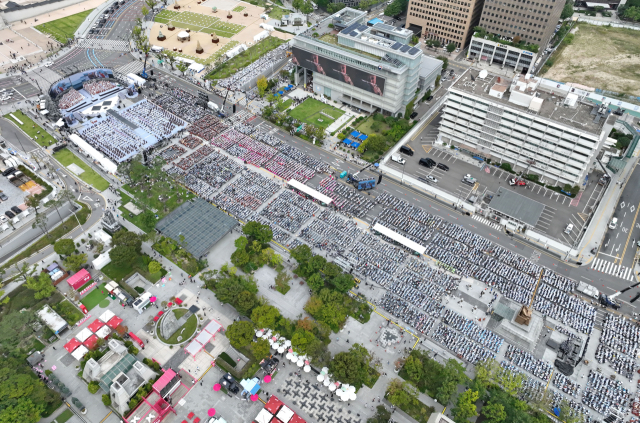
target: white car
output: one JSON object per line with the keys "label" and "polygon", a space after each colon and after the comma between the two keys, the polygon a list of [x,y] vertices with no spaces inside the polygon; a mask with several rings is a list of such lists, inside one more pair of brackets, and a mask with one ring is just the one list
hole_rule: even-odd
{"label": "white car", "polygon": [[570,234],[572,231],[574,227],[573,224],[569,223],[566,227],[564,231],[565,234]]}
{"label": "white car", "polygon": [[616,229],[617,225],[617,223],[618,219],[614,217],[608,225],[609,229]]}
{"label": "white car", "polygon": [[429,182],[434,183],[438,183],[438,179],[430,175],[427,175],[426,178],[428,181]]}

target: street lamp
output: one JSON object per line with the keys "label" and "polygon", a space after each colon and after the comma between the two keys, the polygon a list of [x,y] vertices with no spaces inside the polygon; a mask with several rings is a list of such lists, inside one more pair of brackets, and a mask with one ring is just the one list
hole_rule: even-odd
{"label": "street lamp", "polygon": [[403,181],[405,169],[406,159],[403,164],[403,169],[401,181],[401,186],[403,183]]}

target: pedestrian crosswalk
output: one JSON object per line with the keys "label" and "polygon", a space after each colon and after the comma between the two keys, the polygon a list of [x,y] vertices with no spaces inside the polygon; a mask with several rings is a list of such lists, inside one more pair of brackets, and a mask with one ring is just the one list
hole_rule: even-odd
{"label": "pedestrian crosswalk", "polygon": [[121,74],[126,75],[130,73],[139,74],[137,73],[143,72],[142,71],[144,67],[143,63],[142,63],[138,61],[133,61],[131,62],[126,64],[116,69],[115,70]]}
{"label": "pedestrian crosswalk", "polygon": [[80,39],[77,44],[78,47],[83,48],[89,48],[102,50],[125,51],[127,52],[130,51],[130,45],[129,41],[119,40],[95,39]]}
{"label": "pedestrian crosswalk", "polygon": [[630,281],[634,281],[633,269],[626,266],[618,265],[612,262],[607,261],[603,259],[596,258],[591,265],[591,269],[607,274],[615,276],[622,279]]}
{"label": "pedestrian crosswalk", "polygon": [[493,228],[498,230],[502,230],[502,226],[499,224],[495,222],[490,221],[490,220],[485,218],[480,215],[476,214],[475,213],[472,217],[473,219],[478,221]]}

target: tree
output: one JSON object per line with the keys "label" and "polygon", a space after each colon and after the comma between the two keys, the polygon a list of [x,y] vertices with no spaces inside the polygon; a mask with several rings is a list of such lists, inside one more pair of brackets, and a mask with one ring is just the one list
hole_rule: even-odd
{"label": "tree", "polygon": [[265,76],[261,75],[257,80],[257,86],[260,97],[264,97],[268,84],[268,82]]}
{"label": "tree", "polygon": [[270,351],[270,345],[268,341],[260,338],[255,342],[251,344],[250,348],[254,356],[258,360],[260,360],[268,355]]}
{"label": "tree", "polygon": [[35,291],[34,296],[35,299],[41,299],[50,297],[56,290],[55,286],[52,283],[51,278],[47,272],[42,272],[36,276],[31,276],[26,279],[25,285],[29,290]]}
{"label": "tree", "polygon": [[440,403],[444,405],[448,404],[452,396],[457,390],[457,386],[467,378],[464,373],[464,369],[460,363],[453,359],[449,359],[446,363],[441,375],[441,384],[436,393],[436,398]]}
{"label": "tree", "polygon": [[305,15],[308,15],[314,11],[313,7],[310,1],[308,0],[304,1],[303,1],[299,9],[300,12]]}
{"label": "tree", "polygon": [[561,401],[559,406],[560,410],[559,418],[562,422],[567,423],[577,423],[583,421],[583,417],[582,413],[573,410],[569,402],[565,397]]}
{"label": "tree", "polygon": [[307,278],[307,283],[310,289],[314,292],[319,292],[325,285],[324,281],[322,277],[319,273],[315,273],[313,274]]}
{"label": "tree", "polygon": [[276,323],[282,317],[279,311],[276,307],[269,305],[262,305],[254,308],[251,314],[251,319],[258,328],[266,328],[275,329]]}
{"label": "tree", "polygon": [[137,254],[141,253],[142,240],[140,236],[133,232],[122,229],[113,234],[112,243],[115,246],[123,246],[132,247]]}
{"label": "tree", "polygon": [[394,0],[392,3],[385,8],[384,13],[387,16],[396,16],[401,14],[403,10],[402,1],[403,0]]}
{"label": "tree", "polygon": [[337,291],[344,293],[348,292],[354,285],[354,279],[352,275],[347,273],[342,273],[337,276],[331,280],[331,283]]}
{"label": "tree", "polygon": [[134,249],[132,247],[122,246],[116,246],[109,251],[109,256],[112,262],[117,266],[125,266],[131,263],[136,257]]}
{"label": "tree", "polygon": [[447,43],[446,49],[448,53],[451,53],[456,50],[457,46],[456,43],[452,42],[451,41],[448,45]]}
{"label": "tree", "polygon": [[249,254],[243,249],[238,249],[232,253],[231,258],[231,262],[236,266],[240,268],[244,267],[247,263],[248,264],[251,258]]}
{"label": "tree", "polygon": [[146,72],[146,67],[147,59],[149,55],[149,51],[151,50],[151,45],[149,42],[148,38],[144,33],[140,27],[141,26],[137,26],[133,29],[140,28],[140,31],[133,37],[137,48],[139,50],[143,53],[145,58],[143,68],[143,72]]}
{"label": "tree", "polygon": [[410,355],[407,359],[404,365],[404,369],[407,373],[411,381],[416,383],[422,378],[423,374],[423,365],[419,358],[412,355]]}
{"label": "tree", "polygon": [[165,57],[167,62],[169,62],[170,66],[170,69],[173,69],[174,65],[173,67],[174,64],[177,60],[177,58],[174,52],[172,51],[165,51],[164,54]]}
{"label": "tree", "polygon": [[242,321],[237,321],[230,325],[225,333],[231,344],[235,348],[242,348],[246,346],[250,343],[253,338],[254,334],[254,330],[252,325],[250,322]]}
{"label": "tree", "polygon": [[560,19],[564,20],[574,15],[573,1],[571,0],[567,0],[565,6],[564,6],[560,16]]}
{"label": "tree", "polygon": [[36,215],[33,223],[32,226],[33,229],[38,228],[48,237],[49,237],[49,233],[47,229],[48,217],[44,214],[40,214]]}
{"label": "tree", "polygon": [[437,75],[435,82],[435,86],[436,88],[439,87],[441,79],[441,75]]}
{"label": "tree", "polygon": [[83,265],[87,262],[87,255],[83,253],[82,254],[78,254],[67,256],[64,260],[64,266],[71,271],[76,272],[80,270]]}
{"label": "tree", "polygon": [[56,241],[54,245],[54,251],[58,254],[62,256],[66,256],[72,254],[76,248],[74,243],[72,239],[61,239]]}
{"label": "tree", "polygon": [[35,405],[30,398],[22,397],[16,401],[7,404],[5,409],[0,412],[0,423],[13,423],[17,422],[26,423],[34,423],[38,422],[45,407],[41,404]]}
{"label": "tree", "polygon": [[38,213],[38,209],[41,201],[40,199],[33,195],[29,195],[25,200],[25,204],[29,207],[34,208],[37,216]]}
{"label": "tree", "polygon": [[149,12],[149,10],[144,4],[141,9],[141,12],[143,16],[146,16]]}
{"label": "tree", "polygon": [[371,356],[368,350],[359,344],[355,344],[346,352],[341,352],[335,355],[329,366],[330,371],[333,375],[335,380],[339,380],[344,383],[355,385],[357,387],[367,383],[370,379],[371,367],[370,369]]}
{"label": "tree", "polygon": [[327,9],[328,13],[333,14],[341,10],[347,6],[343,3],[330,3],[327,5]]}
{"label": "tree", "polygon": [[520,44],[521,40],[521,37],[516,35],[517,36],[513,37],[512,44],[516,46]]}
{"label": "tree", "polygon": [[436,57],[437,59],[443,61],[442,70],[446,70],[448,67],[448,58],[447,58],[444,56],[441,55]]}
{"label": "tree", "polygon": [[502,423],[506,418],[506,413],[503,405],[496,402],[490,402],[482,408],[482,413],[487,423]]}
{"label": "tree", "polygon": [[249,221],[243,228],[243,232],[249,237],[263,244],[267,244],[272,240],[273,234],[271,228],[267,225],[262,224],[258,222],[253,221]]}
{"label": "tree", "polygon": [[521,388],[524,377],[522,373],[517,372],[513,372],[509,369],[500,367],[497,371],[495,375],[495,382],[501,386],[505,392],[506,392],[514,397],[520,388]]}
{"label": "tree", "polygon": [[88,391],[92,394],[93,394],[97,393],[100,388],[100,386],[98,382],[97,381],[93,381],[88,383]]}
{"label": "tree", "polygon": [[393,379],[387,387],[386,393],[386,397],[392,405],[402,408],[411,405],[417,404],[418,400],[418,393],[417,389],[407,382],[399,379]]}
{"label": "tree", "polygon": [[467,421],[471,417],[477,416],[477,409],[475,404],[478,399],[478,392],[468,389],[460,395],[457,400],[456,406],[452,410],[452,414],[455,421],[460,422]]}
{"label": "tree", "polygon": [[155,214],[152,211],[148,210],[145,210],[140,216],[140,222],[144,230],[150,231],[155,228],[156,220]]}
{"label": "tree", "polygon": [[246,315],[256,304],[256,295],[248,291],[243,291],[238,294],[234,306],[239,312]]}
{"label": "tree", "polygon": [[376,414],[372,417],[367,420],[367,423],[387,423],[390,421],[391,417],[391,412],[387,410],[385,406],[379,404],[376,408]]}
{"label": "tree", "polygon": [[189,63],[182,61],[178,61],[176,65],[176,68],[184,75],[185,73],[188,69],[190,65],[189,64]]}
{"label": "tree", "polygon": [[153,274],[160,272],[162,268],[162,265],[158,262],[154,260],[149,263],[148,268],[150,273]]}
{"label": "tree", "polygon": [[103,394],[102,396],[102,400],[103,404],[107,407],[111,406],[111,404],[112,402],[109,394]]}
{"label": "tree", "polygon": [[305,244],[300,244],[302,245],[297,246],[290,250],[290,254],[298,263],[298,264],[302,265],[306,263],[310,260],[313,255],[309,246]]}

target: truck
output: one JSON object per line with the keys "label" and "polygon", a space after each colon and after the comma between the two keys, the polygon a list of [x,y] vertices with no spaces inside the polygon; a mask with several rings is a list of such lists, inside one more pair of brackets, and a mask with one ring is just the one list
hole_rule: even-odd
{"label": "truck", "polygon": [[210,100],[207,104],[208,108],[216,112],[218,112],[220,110],[218,106],[218,105],[211,101]]}
{"label": "truck", "polygon": [[583,294],[592,298],[597,299],[599,298],[599,290],[594,287],[588,284],[583,282],[579,282],[577,287],[577,291],[583,293]]}
{"label": "truck", "polygon": [[[367,174],[359,175],[373,165],[376,169],[379,165],[378,163],[370,163],[362,169],[356,173],[347,175],[347,181],[353,185],[357,190],[367,190],[375,188],[376,184],[376,180],[378,177],[374,174]],[[381,179],[381,176],[379,176],[378,184]]]}

